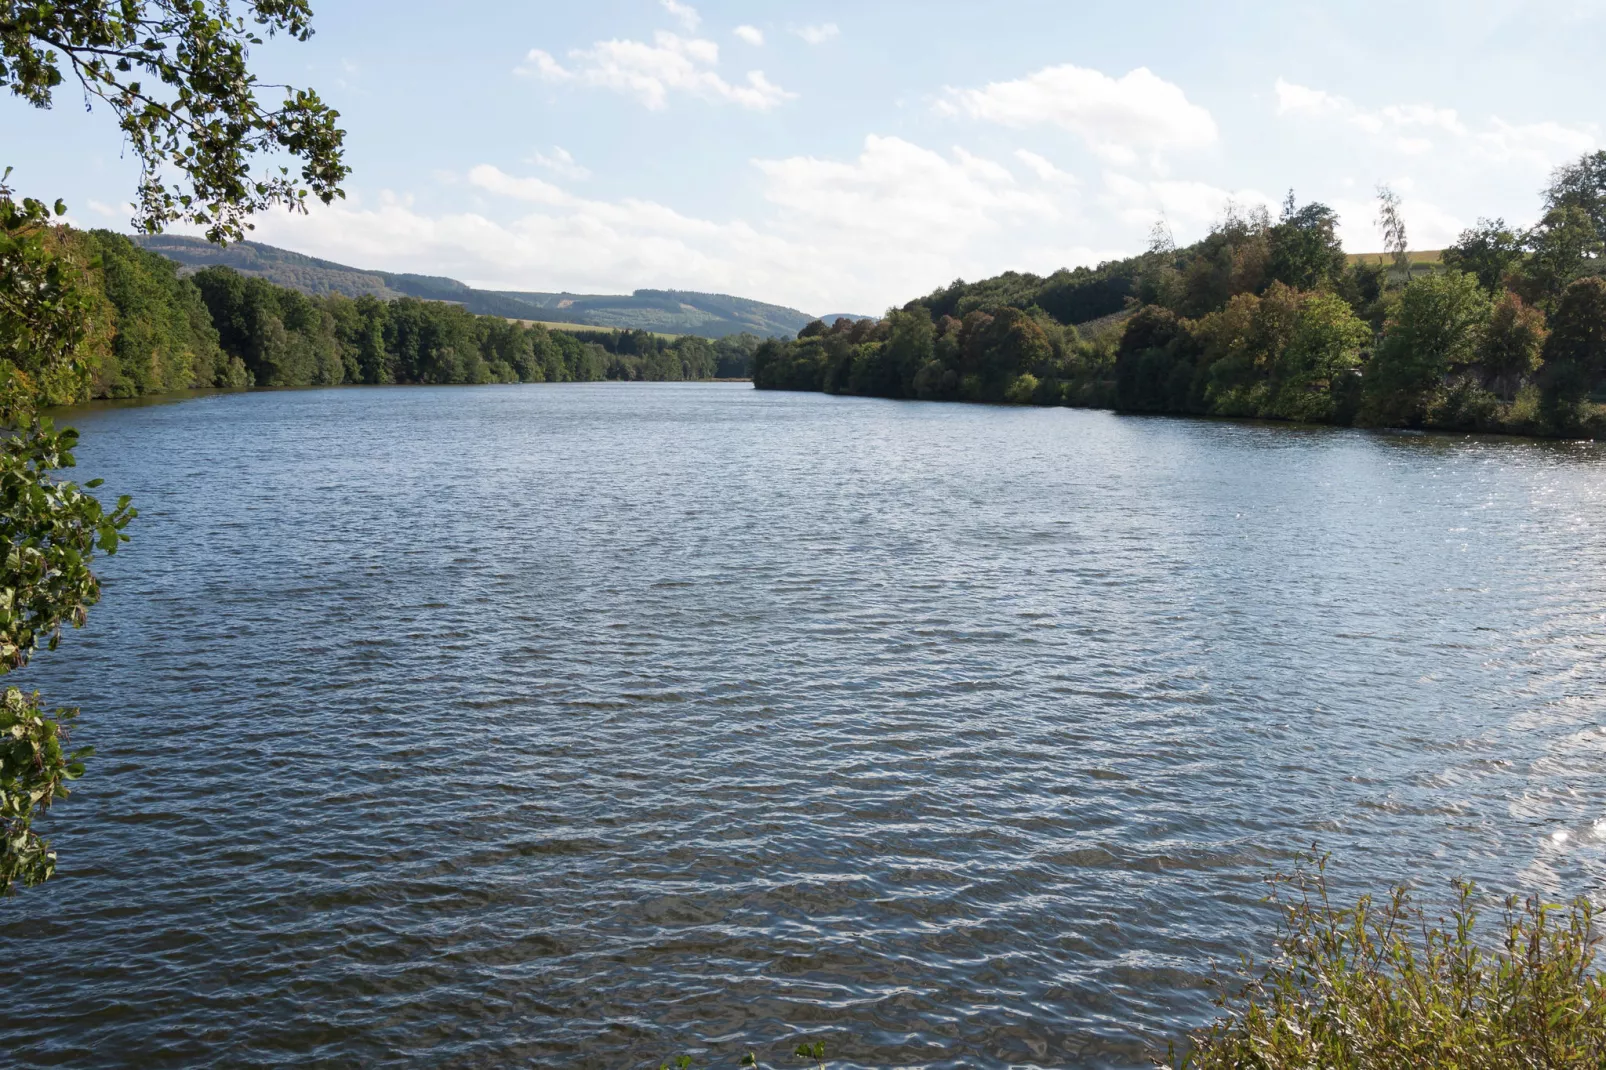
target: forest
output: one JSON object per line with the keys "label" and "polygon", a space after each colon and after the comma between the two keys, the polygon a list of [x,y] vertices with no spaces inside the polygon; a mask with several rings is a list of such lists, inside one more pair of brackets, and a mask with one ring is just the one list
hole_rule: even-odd
{"label": "forest", "polygon": [[217,265],[184,277],[176,263],[111,231],[56,228],[51,237],[57,251],[77,272],[90,309],[88,335],[80,353],[88,369],[87,396],[93,398],[127,398],[201,388],[289,387],[344,384],[464,384],[614,380],[681,380],[746,377],[760,339],[748,333],[712,340],[692,336],[668,337],[641,330],[563,330],[468,312],[458,304],[405,297],[385,301],[373,296],[310,295]]}
{"label": "forest", "polygon": [[873,321],[812,322],[792,341],[766,341],[753,356],[756,387],[897,398],[1110,408],[1121,411],[1264,418],[1307,422],[1570,436],[1606,434],[1606,152],[1596,151],[1554,172],[1537,225],[1520,230],[1499,219],[1481,219],[1429,266],[1413,264],[1394,194],[1379,189],[1379,219],[1388,253],[1372,261],[1347,256],[1336,234],[1337,214],[1323,203],[1298,204],[1291,192],[1278,215],[1230,206],[1205,239],[1178,249],[1160,224],[1143,255],[1048,276],[1010,273],[977,283],[956,282]]}

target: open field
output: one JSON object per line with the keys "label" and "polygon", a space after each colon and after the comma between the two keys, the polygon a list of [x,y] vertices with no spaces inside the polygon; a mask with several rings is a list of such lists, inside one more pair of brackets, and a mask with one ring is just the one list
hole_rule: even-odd
{"label": "open field", "polygon": [[[1407,255],[1412,265],[1436,264],[1440,263],[1442,250],[1410,250]],[[1393,263],[1391,254],[1379,252],[1347,253],[1347,261],[1351,264],[1359,262],[1386,263]]]}
{"label": "open field", "polygon": [[[576,334],[601,332],[605,333],[626,329],[605,326],[529,319],[513,319],[513,321],[526,325],[539,325],[551,330],[560,330]],[[672,340],[683,335],[661,332],[648,332],[656,337],[665,340]]]}

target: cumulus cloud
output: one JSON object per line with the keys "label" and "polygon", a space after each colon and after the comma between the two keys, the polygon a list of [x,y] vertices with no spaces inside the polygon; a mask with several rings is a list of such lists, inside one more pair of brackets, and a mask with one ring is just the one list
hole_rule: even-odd
{"label": "cumulus cloud", "polygon": [[[1408,178],[1389,182],[1398,193],[1404,194],[1400,209],[1406,228],[1410,247],[1414,249],[1439,249],[1453,242],[1471,221],[1433,202],[1411,194],[1412,184]],[[1375,199],[1361,199],[1350,197],[1335,197],[1328,202],[1338,215],[1338,235],[1347,250],[1360,253],[1377,253],[1384,248],[1383,236],[1376,222],[1378,205]]]}
{"label": "cumulus cloud", "polygon": [[766,111],[797,96],[770,82],[760,70],[748,71],[745,82],[730,83],[714,69],[719,60],[718,46],[712,41],[658,31],[652,43],[627,40],[601,41],[589,49],[577,49],[569,52],[570,66],[565,66],[544,50],[532,49],[516,73],[554,83],[574,83],[612,90],[634,97],[651,110],[664,110],[673,91],[712,101],[733,103],[752,110]]}
{"label": "cumulus cloud", "polygon": [[735,36],[752,46],[758,47],[764,45],[764,36],[761,30],[751,25],[744,25],[736,26],[733,32]]}
{"label": "cumulus cloud", "polygon": [[1133,226],[1149,224],[1162,215],[1171,223],[1180,225],[1185,234],[1198,234],[1223,217],[1230,205],[1241,210],[1262,207],[1271,210],[1275,200],[1262,192],[1251,188],[1229,190],[1202,181],[1170,180],[1145,181],[1118,172],[1110,171],[1104,174],[1103,206]]}
{"label": "cumulus cloud", "polygon": [[559,177],[571,180],[585,180],[591,176],[590,170],[579,164],[569,152],[560,146],[554,146],[550,154],[534,153],[533,162]]}
{"label": "cumulus cloud", "polygon": [[1455,110],[1423,103],[1364,108],[1344,96],[1278,79],[1275,83],[1276,115],[1307,121],[1324,120],[1348,126],[1404,155],[1421,155],[1440,147],[1460,147],[1477,159],[1499,164],[1518,163],[1542,169],[1591,150],[1597,143],[1596,130],[1546,121],[1528,124],[1513,124],[1494,115],[1483,125],[1469,125]]}
{"label": "cumulus cloud", "polygon": [[1600,142],[1594,131],[1571,127],[1551,121],[1523,124],[1508,123],[1493,116],[1487,126],[1475,134],[1476,145],[1481,152],[1495,160],[1519,160],[1535,165],[1547,167],[1590,151],[1598,146]]}
{"label": "cumulus cloud", "polygon": [[1032,172],[1045,182],[1058,182],[1074,184],[1078,181],[1075,176],[1060,169],[1045,157],[1025,149],[1019,149],[1014,153],[1015,157],[1025,164]]}
{"label": "cumulus cloud", "polygon": [[1130,164],[1143,152],[1198,147],[1215,141],[1218,127],[1207,110],[1187,100],[1183,90],[1145,68],[1138,68],[1117,79],[1095,70],[1066,64],[1045,68],[1018,80],[991,83],[980,89],[950,89],[937,106],[941,112],[965,115],[1015,128],[1052,124],[1081,136],[1092,149],[1111,162]]}
{"label": "cumulus cloud", "polygon": [[767,180],[765,199],[784,209],[783,223],[803,234],[835,233],[865,254],[892,244],[904,250],[952,252],[977,235],[1021,219],[1049,220],[1059,215],[1056,201],[1042,191],[1021,188],[1012,173],[1001,165],[956,148],[946,156],[896,137],[869,136],[857,160],[837,161],[806,157],[754,161]]}
{"label": "cumulus cloud", "polygon": [[839,27],[834,23],[823,23],[825,24],[796,26],[790,27],[790,31],[810,45],[819,45],[827,42],[839,36],[840,32]]}
{"label": "cumulus cloud", "polygon": [[644,198],[601,199],[579,195],[546,177],[512,173],[486,163],[469,169],[458,181],[481,197],[471,210],[432,214],[393,194],[368,203],[356,190],[349,201],[313,208],[309,216],[271,215],[259,219],[258,239],[361,266],[444,274],[493,289],[618,291],[639,287],[675,287],[741,294],[817,312],[844,309],[875,312],[960,276],[979,277],[1014,267],[1045,271],[1110,256],[1056,237],[1072,233],[1078,222],[1076,196],[1060,176],[1009,167],[961,150],[935,151],[896,137],[870,136],[855,157],[837,159],[799,156],[751,161],[761,181],[762,207],[746,219],[708,220]]}
{"label": "cumulus cloud", "polygon": [[695,32],[701,21],[701,17],[695,8],[689,5],[677,2],[677,0],[661,0],[661,4],[665,11],[678,20],[687,32]]}

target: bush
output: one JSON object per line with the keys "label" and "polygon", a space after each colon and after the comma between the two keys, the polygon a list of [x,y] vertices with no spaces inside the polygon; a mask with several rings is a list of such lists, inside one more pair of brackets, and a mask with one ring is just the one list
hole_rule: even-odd
{"label": "bush", "polygon": [[1475,938],[1474,886],[1461,881],[1450,917],[1433,926],[1402,885],[1380,906],[1365,896],[1351,909],[1331,905],[1322,860],[1273,881],[1273,900],[1282,910],[1274,959],[1262,976],[1218,1001],[1225,1016],[1192,1038],[1189,1051],[1172,1065],[1200,1070],[1343,1067],[1357,1070],[1452,1067],[1469,1070],[1606,1066],[1606,978],[1592,969],[1597,944],[1591,903],[1582,896],[1565,908],[1508,898],[1493,948]]}
{"label": "bush", "polygon": [[1039,387],[1039,380],[1029,373],[1018,376],[1005,391],[1005,400],[1013,404],[1025,405],[1033,402]]}

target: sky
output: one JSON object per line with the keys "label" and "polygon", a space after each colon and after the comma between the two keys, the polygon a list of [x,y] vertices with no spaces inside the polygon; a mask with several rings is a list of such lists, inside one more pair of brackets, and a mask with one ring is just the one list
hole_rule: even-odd
{"label": "sky", "polygon": [[[620,293],[643,287],[723,292],[822,313],[877,313],[951,282],[1016,270],[1044,273],[1140,252],[1161,219],[1179,244],[1203,237],[1229,204],[1276,206],[1288,191],[1335,207],[1348,250],[1380,249],[1374,196],[1380,183],[1399,193],[1412,248],[1440,248],[1483,215],[1531,224],[1549,171],[1604,142],[1606,0],[1296,3],[902,2],[589,0],[586,4],[314,0],[316,34],[308,44],[273,39],[251,55],[264,80],[313,87],[342,114],[352,172],[344,202],[303,215],[261,214],[253,239],[359,267],[443,275],[493,289]],[[110,114],[64,86],[50,112],[0,98],[0,158],[19,193],[68,200],[73,223],[127,230],[137,173]]]}

